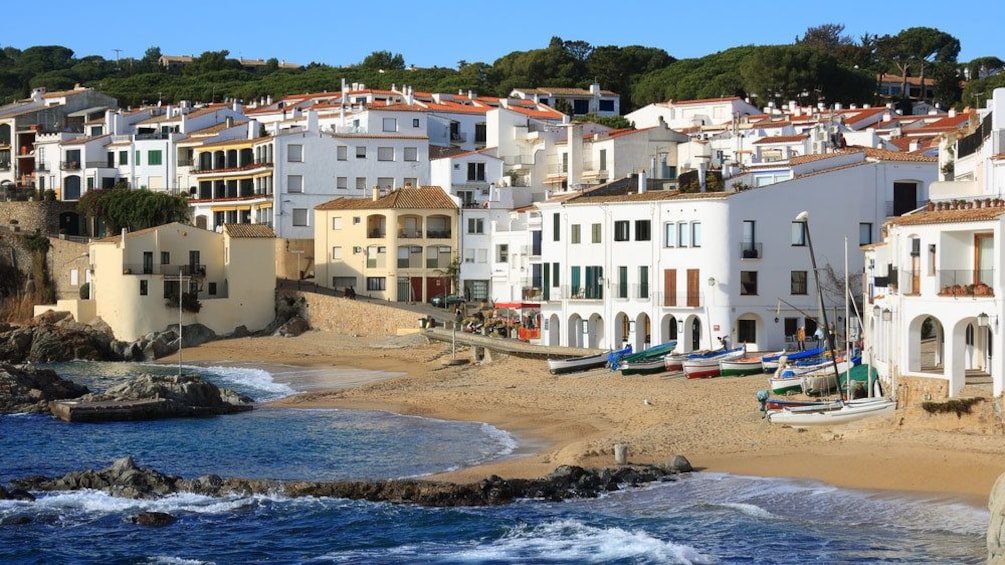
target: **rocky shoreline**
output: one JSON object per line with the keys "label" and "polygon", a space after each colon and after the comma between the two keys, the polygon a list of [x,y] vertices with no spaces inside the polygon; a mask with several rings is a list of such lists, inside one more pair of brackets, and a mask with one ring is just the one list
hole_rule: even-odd
{"label": "rocky shoreline", "polygon": [[508,504],[521,499],[552,501],[580,498],[593,498],[603,493],[655,482],[676,480],[681,474],[692,472],[691,465],[684,456],[677,456],[668,465],[628,465],[615,468],[590,469],[574,466],[561,466],[547,476],[539,479],[508,479],[492,476],[474,483],[462,484],[414,479],[317,481],[284,481],[229,478],[211,475],[190,479],[167,475],[155,470],[139,468],[129,456],[119,459],[106,469],[81,471],[54,478],[35,476],[12,480],[7,488],[0,487],[0,499],[34,500],[32,492],[98,490],[119,497],[135,499],[154,499],[180,492],[189,492],[210,496],[269,494],[293,497],[327,497],[376,502],[405,503],[434,507],[489,506]]}

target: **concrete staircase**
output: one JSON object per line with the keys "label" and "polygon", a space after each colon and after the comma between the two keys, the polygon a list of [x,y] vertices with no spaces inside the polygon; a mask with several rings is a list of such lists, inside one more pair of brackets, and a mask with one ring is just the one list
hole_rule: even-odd
{"label": "concrete staircase", "polygon": [[965,379],[965,384],[958,396],[962,398],[975,397],[991,398],[993,395],[993,387],[991,375],[983,370],[975,369],[966,370]]}

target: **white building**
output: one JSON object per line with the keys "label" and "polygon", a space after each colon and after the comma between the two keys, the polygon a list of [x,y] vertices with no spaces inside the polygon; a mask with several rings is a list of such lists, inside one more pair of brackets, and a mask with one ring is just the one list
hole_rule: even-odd
{"label": "white building", "polygon": [[563,105],[568,109],[567,113],[572,116],[583,116],[589,114],[604,116],[620,116],[620,97],[617,93],[606,90],[602,90],[599,83],[592,83],[589,89],[573,88],[542,87],[536,88],[516,88],[509,94],[510,98],[517,98],[529,100],[558,109]]}
{"label": "white building", "polygon": [[948,180],[932,185],[931,202],[924,210],[889,221],[883,242],[869,249],[867,256],[866,346],[882,376],[898,385],[898,391],[936,399],[962,395],[966,386],[991,382],[995,397],[1005,392],[1005,360],[998,352],[1005,350],[1003,307],[997,299],[1003,294],[1003,248],[1000,244],[1005,228],[1005,161],[1000,157],[1005,151],[1005,89],[996,89],[980,121],[966,136],[949,136],[942,146],[942,169]]}
{"label": "white building", "polygon": [[[532,262],[541,263],[544,325],[541,342],[552,345],[616,348],[627,342],[639,348],[677,338],[683,351],[718,347],[717,337],[729,336],[733,343],[746,343],[750,349],[765,350],[781,348],[802,324],[814,330],[818,308],[807,247],[795,215],[804,210],[809,211],[818,266],[843,281],[845,244],[847,237],[850,273],[862,272],[863,256],[857,245],[873,243],[884,219],[925,205],[929,184],[937,178],[936,159],[860,149],[791,165],[791,179],[755,189],[689,193],[648,190],[648,183],[628,178],[563,200],[554,199],[538,204],[541,214],[540,253]],[[842,305],[843,288],[828,300],[828,307]]]}

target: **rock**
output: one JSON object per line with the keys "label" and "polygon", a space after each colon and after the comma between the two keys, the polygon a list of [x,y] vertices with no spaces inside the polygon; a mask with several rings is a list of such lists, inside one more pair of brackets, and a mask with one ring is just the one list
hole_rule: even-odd
{"label": "rock", "polygon": [[247,337],[251,335],[251,333],[245,325],[238,325],[228,337],[231,338],[240,338]]}
{"label": "rock", "polygon": [[213,496],[232,494],[279,494],[291,497],[332,497],[359,500],[415,504],[439,507],[502,505],[524,498],[559,501],[571,498],[594,497],[603,492],[616,489],[621,485],[637,485],[671,478],[668,472],[656,466],[622,466],[613,472],[607,469],[591,470],[571,466],[561,467],[545,478],[507,480],[494,475],[476,483],[458,484],[411,479],[360,481],[297,481],[287,482],[230,478],[208,475],[189,480],[164,475],[154,471],[137,468],[131,458],[122,458],[106,470],[71,473],[61,478],[31,477],[10,482],[15,487],[44,491],[59,490],[98,489],[121,497],[146,498],[184,491]]}
{"label": "rock", "polygon": [[[213,330],[202,324],[197,323],[184,326],[182,335],[183,347],[193,347],[218,339],[217,335]],[[173,325],[168,328],[169,331],[176,331],[178,325]]]}
{"label": "rock", "polygon": [[288,337],[295,337],[300,335],[310,329],[309,324],[302,317],[294,316],[285,323],[280,326],[276,331],[274,335]]}
{"label": "rock", "polygon": [[675,455],[667,467],[672,473],[685,473],[692,472],[693,469],[688,459],[682,455]]}
{"label": "rock", "polygon": [[72,321],[73,317],[71,313],[67,311],[54,311],[50,309],[45,312],[34,317],[31,322],[32,325],[52,325],[68,319]]}
{"label": "rock", "polygon": [[166,526],[174,522],[176,519],[173,515],[162,512],[144,511],[130,519],[132,523],[144,526],[153,527],[161,527]]}
{"label": "rock", "polygon": [[35,497],[28,491],[21,489],[13,489],[9,491],[0,486],[0,500],[11,500],[34,501]]}
{"label": "rock", "polygon": [[989,523],[986,535],[987,561],[988,565],[1005,565],[1005,474],[1001,474],[998,478],[992,488],[989,497]]}
{"label": "rock", "polygon": [[31,523],[31,518],[27,516],[14,516],[0,520],[0,526],[9,526],[26,525]]}
{"label": "rock", "polygon": [[0,333],[0,362],[14,363],[67,361],[75,359],[98,360],[120,360],[112,352],[108,336],[87,326],[73,322],[40,325],[38,320],[33,320],[32,324],[23,327],[10,329]]}
{"label": "rock", "polygon": [[87,388],[62,378],[52,370],[32,367],[17,368],[11,365],[0,364],[0,414],[25,413],[43,413],[48,411],[48,402],[55,400],[74,399],[89,393]]}

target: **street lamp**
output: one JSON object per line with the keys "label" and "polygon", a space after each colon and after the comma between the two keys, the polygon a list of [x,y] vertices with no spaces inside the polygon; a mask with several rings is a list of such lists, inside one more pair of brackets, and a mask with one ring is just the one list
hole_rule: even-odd
{"label": "street lamp", "polygon": [[834,372],[836,378],[836,382],[840,382],[840,375],[837,366],[833,340],[830,334],[826,310],[824,304],[822,289],[819,282],[816,260],[808,223],[809,211],[802,211],[796,216],[795,221],[802,223],[802,228],[807,244],[809,250],[814,279],[817,288],[818,300],[818,306],[821,313],[823,324],[823,330],[825,338],[829,347]]}

